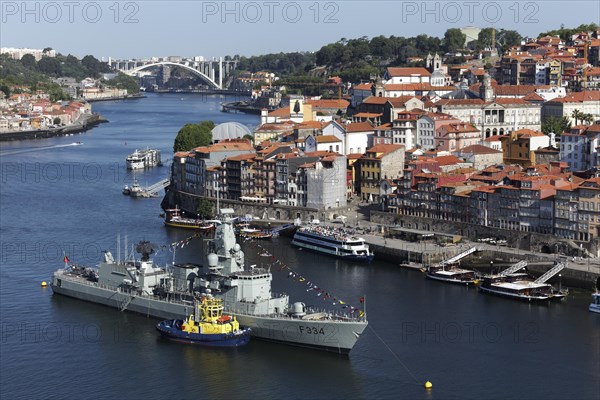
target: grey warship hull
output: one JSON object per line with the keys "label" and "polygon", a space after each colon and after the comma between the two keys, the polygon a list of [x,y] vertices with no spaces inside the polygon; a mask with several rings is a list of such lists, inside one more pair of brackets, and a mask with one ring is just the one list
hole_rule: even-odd
{"label": "grey warship hull", "polygon": [[[236,316],[241,326],[251,328],[253,337],[269,341],[344,354],[348,354],[367,326],[367,322],[352,320],[333,320],[316,314],[299,317],[292,317],[284,313],[269,315],[248,315],[235,310],[235,307],[226,305],[226,311]],[[159,319],[179,319],[186,318],[194,309],[193,300],[166,300],[157,296],[135,294],[117,289],[106,287],[64,270],[57,270],[54,275],[50,285],[54,293],[77,299],[99,304],[125,311],[135,312],[140,314]]]}

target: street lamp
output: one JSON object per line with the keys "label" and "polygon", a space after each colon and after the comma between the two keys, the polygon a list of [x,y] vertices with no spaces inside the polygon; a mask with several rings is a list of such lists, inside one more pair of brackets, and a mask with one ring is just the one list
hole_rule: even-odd
{"label": "street lamp", "polygon": [[559,273],[558,278],[559,276],[559,292],[563,291],[562,290],[562,274]]}
{"label": "street lamp", "polygon": [[493,261],[490,261],[490,268],[492,276],[494,274],[493,265],[494,264]]}

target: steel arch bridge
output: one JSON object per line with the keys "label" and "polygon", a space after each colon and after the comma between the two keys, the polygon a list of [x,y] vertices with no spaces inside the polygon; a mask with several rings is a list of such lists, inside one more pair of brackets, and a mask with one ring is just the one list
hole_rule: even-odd
{"label": "steel arch bridge", "polygon": [[214,88],[218,89],[222,89],[222,68],[219,69],[219,77],[220,83],[217,83],[212,79],[205,74],[201,72],[194,68],[187,65],[175,62],[166,61],[162,61],[158,62],[154,62],[133,68],[133,69],[121,71],[128,75],[133,76],[142,70],[154,67],[166,65],[183,68],[189,71],[202,78]]}

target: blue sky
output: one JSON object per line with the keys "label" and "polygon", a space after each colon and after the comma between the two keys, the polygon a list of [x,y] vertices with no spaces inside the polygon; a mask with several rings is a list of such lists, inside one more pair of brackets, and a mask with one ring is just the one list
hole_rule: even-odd
{"label": "blue sky", "polygon": [[582,23],[600,22],[600,1],[518,1],[514,0],[478,1],[465,0],[449,1],[291,1],[269,0],[229,2],[217,1],[111,1],[64,0],[29,2],[0,0],[0,46],[7,47],[53,48],[64,54],[73,54],[80,57],[90,53],[99,58],[141,58],[170,55],[215,57],[234,54],[253,55],[284,51],[316,51],[323,45],[344,38],[372,37],[377,35],[414,36],[422,33],[442,37],[446,29],[471,26],[515,29],[523,35],[536,36],[538,32],[565,26],[574,27]]}

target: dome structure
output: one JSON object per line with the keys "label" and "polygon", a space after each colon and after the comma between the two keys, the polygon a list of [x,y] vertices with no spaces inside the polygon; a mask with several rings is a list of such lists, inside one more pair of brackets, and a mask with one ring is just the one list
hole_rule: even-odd
{"label": "dome structure", "polygon": [[251,130],[246,126],[238,122],[228,122],[217,125],[211,132],[212,134],[212,139],[214,143],[224,140],[229,139],[233,139],[242,138],[246,135],[252,135]]}

